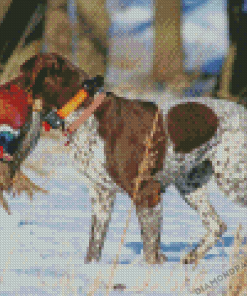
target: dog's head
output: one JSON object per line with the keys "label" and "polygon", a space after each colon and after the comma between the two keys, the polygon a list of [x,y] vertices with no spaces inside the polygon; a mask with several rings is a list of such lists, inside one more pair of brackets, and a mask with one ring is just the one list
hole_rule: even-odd
{"label": "dog's head", "polygon": [[50,54],[39,54],[32,57],[21,66],[21,72],[25,79],[25,87],[30,86],[31,87],[34,99],[38,98],[42,98],[43,104],[46,111],[51,109],[53,107],[60,108],[81,89],[85,80],[89,79],[88,75],[77,67],[71,64],[68,60],[57,54],[52,53]]}
{"label": "dog's head", "polygon": [[[39,54],[32,57],[20,67],[21,73],[20,77],[4,85],[0,89],[0,118],[0,154],[0,189],[6,190],[11,187],[11,180],[20,166],[20,164],[28,155],[35,145],[39,138],[42,127],[42,121],[43,115],[53,107],[60,108],[78,92],[83,86],[83,81],[88,80],[89,76],[85,72],[74,66],[67,60],[56,54]],[[35,106],[35,102],[40,102],[41,108],[38,112]],[[30,89],[30,94],[25,90]]]}

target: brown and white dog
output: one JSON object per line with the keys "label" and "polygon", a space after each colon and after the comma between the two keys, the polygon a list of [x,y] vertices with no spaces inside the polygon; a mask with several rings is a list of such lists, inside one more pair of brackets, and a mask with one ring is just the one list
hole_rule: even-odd
{"label": "brown and white dog", "polygon": [[[156,156],[154,165],[149,167],[150,179],[142,182],[136,207],[136,211],[140,225],[146,263],[162,263],[167,259],[161,254],[160,249],[161,226],[162,220],[162,202],[159,195],[171,184],[175,184],[184,200],[200,215],[203,224],[208,232],[196,248],[183,259],[183,263],[192,263],[204,257],[207,251],[213,246],[226,230],[226,225],[221,220],[208,200],[206,184],[213,176],[218,185],[231,200],[246,206],[247,202],[246,193],[247,168],[246,164],[247,150],[246,132],[247,128],[246,111],[243,106],[223,100],[217,100],[209,98],[161,101],[157,105],[153,103],[117,97],[111,93],[91,117],[72,135],[71,144],[71,156],[78,170],[84,177],[92,198],[92,226],[86,262],[100,259],[108,227],[115,198],[118,192],[126,192],[133,198],[133,182],[137,176],[139,166],[143,159],[145,150],[145,138],[151,133],[155,114],[159,111],[158,128],[154,134],[152,151]],[[33,92],[34,99],[41,98],[46,112],[53,107],[60,108],[78,92],[84,80],[89,78],[86,73],[75,68],[66,60],[55,54],[43,55],[39,54],[33,57],[21,67],[22,75],[15,81],[21,86],[30,85]],[[70,125],[92,102],[92,98],[86,101],[66,119],[66,126]]]}

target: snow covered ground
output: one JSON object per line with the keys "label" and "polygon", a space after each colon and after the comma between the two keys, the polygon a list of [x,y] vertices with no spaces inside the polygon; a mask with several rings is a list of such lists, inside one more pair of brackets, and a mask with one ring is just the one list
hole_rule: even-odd
{"label": "snow covered ground", "polygon": [[[10,217],[0,208],[0,296],[25,295],[93,295],[105,295],[110,276],[112,261],[115,259],[131,203],[127,195],[121,194],[117,196],[111,223],[100,263],[84,264],[84,257],[88,246],[91,212],[90,200],[87,189],[69,159],[66,150],[62,150],[63,140],[58,143],[53,140],[41,140],[29,159],[31,162],[44,157],[44,169],[48,174],[43,178],[28,169],[23,170],[35,183],[51,191],[48,195],[36,194],[32,205],[24,195],[14,199],[10,195],[8,199],[12,213]],[[142,261],[142,244],[137,219],[133,210],[130,224],[120,257],[113,283],[119,289],[111,290],[110,295],[169,295],[197,295],[201,285],[205,286],[216,277],[229,269],[229,255],[232,251],[234,234],[240,222],[247,230],[247,210],[232,203],[221,193],[213,181],[209,184],[210,198],[219,215],[228,224],[228,230],[221,241],[217,244],[199,264],[195,270],[190,266],[184,266],[179,263],[180,258],[193,247],[205,233],[199,217],[180,197],[177,191],[171,186],[163,197],[163,213],[162,250],[168,257],[168,262],[161,266],[150,267]],[[185,23],[184,34],[187,48],[189,64],[194,66],[195,55],[204,54],[203,63],[204,67],[212,62],[223,58],[226,51],[227,39],[223,0],[199,1],[185,1]],[[152,29],[152,14],[149,10],[151,2],[140,0],[120,0],[114,9],[116,13],[114,32],[124,28],[125,20],[129,20],[130,25],[125,27],[127,31],[134,30],[133,40],[142,42],[150,54]],[[223,295],[219,292],[226,286],[226,280],[220,282],[215,291],[210,292],[206,295]],[[112,75],[111,68],[108,74],[116,80],[116,73]],[[148,71],[148,67],[144,65],[142,71]],[[151,61],[147,58],[147,65]],[[125,73],[118,73],[119,77]],[[120,291],[122,286],[124,292]],[[123,8],[119,8],[120,3]]]}
{"label": "snow covered ground", "polygon": [[[101,263],[83,264],[88,244],[90,226],[91,206],[87,188],[83,184],[80,177],[69,160],[66,150],[60,150],[63,145],[63,139],[58,143],[53,140],[41,140],[28,160],[32,162],[44,156],[44,164],[43,168],[48,174],[43,178],[25,168],[24,171],[32,180],[51,191],[48,195],[40,194],[35,195],[32,205],[24,195],[14,199],[9,197],[10,208],[13,214],[9,217],[1,208],[0,223],[0,295],[86,295],[94,290],[94,286],[98,278],[98,289],[95,295],[105,295],[107,285],[109,280],[112,263],[116,256],[131,204],[127,195],[121,194],[117,196],[115,207],[102,258]],[[162,238],[162,250],[168,257],[168,262],[161,266],[150,267],[143,262],[142,255],[142,244],[137,219],[133,210],[130,224],[124,244],[121,251],[120,261],[112,285],[121,285],[126,288],[124,294],[133,295],[140,291],[141,295],[187,295],[190,291],[196,295],[195,289],[207,283],[230,268],[229,263],[229,255],[232,251],[234,236],[239,223],[243,224],[243,229],[247,230],[247,210],[232,203],[221,194],[214,182],[210,182],[209,187],[211,201],[220,216],[228,225],[228,230],[223,238],[223,242],[218,243],[199,264],[195,270],[190,266],[184,266],[179,263],[181,256],[195,245],[205,233],[199,217],[180,197],[177,191],[171,186],[163,196],[164,214]],[[217,285],[219,290],[226,285],[226,280]],[[118,295],[121,291],[113,290],[110,295]],[[212,293],[207,295],[222,295]],[[197,281],[200,275],[202,280]]]}

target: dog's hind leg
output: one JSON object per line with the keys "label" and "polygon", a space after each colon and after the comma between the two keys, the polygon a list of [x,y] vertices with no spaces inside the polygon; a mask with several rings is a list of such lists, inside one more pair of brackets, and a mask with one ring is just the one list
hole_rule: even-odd
{"label": "dog's hind leg", "polygon": [[187,192],[188,188],[187,186],[185,191],[183,190],[183,186],[185,182],[179,184],[179,181],[177,180],[176,186],[180,191],[180,193],[188,204],[199,213],[201,219],[204,226],[207,230],[207,233],[195,249],[194,249],[181,260],[185,264],[195,263],[199,260],[205,257],[206,253],[211,249],[223,234],[226,231],[227,227],[225,223],[221,221],[220,217],[217,214],[213,206],[209,203],[208,199],[208,195],[207,184],[203,184],[201,188],[197,188],[190,193]]}
{"label": "dog's hind leg", "polygon": [[143,252],[145,261],[150,264],[156,264],[162,263],[166,261],[166,256],[160,253],[160,244],[162,216],[162,200],[158,205],[153,208],[149,208],[140,206],[136,206],[136,212],[139,222],[141,229],[141,235],[143,243]]}
{"label": "dog's hind leg", "polygon": [[107,189],[100,186],[91,186],[89,192],[90,190],[90,195],[92,199],[92,214],[91,231],[89,245],[87,252],[87,255],[85,259],[85,263],[88,263],[92,261],[99,261],[101,257],[101,253],[104,245],[104,242],[111,218],[111,214],[113,207],[114,202],[116,195],[116,191]]}

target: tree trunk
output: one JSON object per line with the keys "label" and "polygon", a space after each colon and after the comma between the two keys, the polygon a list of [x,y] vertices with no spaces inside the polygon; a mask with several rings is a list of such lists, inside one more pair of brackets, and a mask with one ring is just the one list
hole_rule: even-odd
{"label": "tree trunk", "polygon": [[246,74],[247,76],[247,63],[246,65],[247,57],[246,33],[247,17],[247,11],[245,12],[243,11],[244,7],[244,0],[228,0],[228,15],[229,25],[230,47],[222,69],[222,72],[219,78],[220,82],[218,84],[219,86],[217,95],[221,98],[230,99],[228,100],[238,101],[240,95],[244,95],[244,90],[247,85]]}
{"label": "tree trunk", "polygon": [[[236,46],[237,44],[236,55],[234,60],[233,69],[233,73],[231,87],[231,93],[235,96],[241,96],[247,97],[247,5],[246,0],[242,0],[240,4],[240,11],[239,16],[238,25],[236,29],[235,36],[233,35],[234,38],[236,38]],[[231,5],[232,0],[230,2]]]}
{"label": "tree trunk", "polygon": [[223,99],[228,99],[232,96],[231,95],[230,87],[232,79],[232,74],[234,61],[236,54],[236,45],[235,43],[231,43],[229,49],[228,48],[228,53],[225,59],[225,61],[222,68],[221,75],[219,75],[218,80],[217,91],[216,96]]}
{"label": "tree trunk", "polygon": [[[182,43],[181,28],[181,4],[180,0],[165,0],[155,0],[155,27],[154,56],[154,60],[153,73],[155,81],[160,82],[177,83],[187,80],[184,70],[183,64],[184,56]],[[186,82],[184,86],[189,86]]]}
{"label": "tree trunk", "polygon": [[[23,35],[27,31],[29,27],[33,27],[32,30],[31,35],[23,37],[22,45],[31,43],[34,40],[40,39],[42,35],[42,5],[45,5],[46,0],[14,0],[10,3],[5,1],[8,8],[8,14],[5,7],[4,10],[1,1],[1,9],[0,13],[5,13],[2,22],[0,26],[0,62],[5,65]],[[36,12],[35,19],[31,20],[32,15]],[[39,17],[39,22],[35,23],[35,22]]]}
{"label": "tree trunk", "polygon": [[78,30],[78,38],[76,58],[72,56],[73,46],[72,40],[73,36],[73,32],[70,20],[67,13],[68,9],[67,4],[67,0],[48,0],[47,16],[45,34],[46,42],[50,52],[56,52],[71,60],[76,59],[78,65],[91,76],[95,76],[98,74],[105,75],[107,54],[109,45],[108,36],[110,21],[105,5],[106,0],[93,0],[95,1],[77,0],[72,1],[77,5],[78,23],[74,25],[74,30]]}
{"label": "tree trunk", "polygon": [[78,60],[77,56],[78,52],[78,28],[77,9],[77,5],[76,0],[67,0],[67,11],[70,23],[70,25],[72,29],[72,38],[71,42],[72,56],[72,62],[74,65],[78,65]]}

